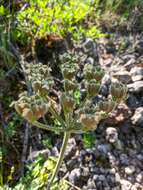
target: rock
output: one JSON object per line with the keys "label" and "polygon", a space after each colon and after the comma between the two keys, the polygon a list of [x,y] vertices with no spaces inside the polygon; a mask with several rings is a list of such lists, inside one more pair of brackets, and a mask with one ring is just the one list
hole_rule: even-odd
{"label": "rock", "polygon": [[117,159],[112,153],[108,152],[108,158],[111,165],[113,167],[117,165]]}
{"label": "rock", "polygon": [[126,104],[122,104],[118,105],[118,106],[115,111],[112,112],[106,120],[107,124],[111,125],[115,125],[123,122],[128,120],[132,114],[131,110],[129,108]]}
{"label": "rock", "polygon": [[54,146],[51,151],[51,154],[57,157],[59,156],[59,152],[57,147],[55,146]]}
{"label": "rock", "polygon": [[119,183],[121,179],[120,175],[118,174],[120,173],[116,173],[115,176],[116,183],[117,181]]}
{"label": "rock", "polygon": [[136,61],[135,58],[132,58],[128,61],[127,62],[124,66],[125,67],[127,71],[129,71],[133,68]]}
{"label": "rock", "polygon": [[116,174],[116,169],[114,168],[110,168],[112,169],[109,169],[108,173],[114,175]]}
{"label": "rock", "polygon": [[124,179],[123,179],[119,182],[121,182],[121,190],[130,190],[132,186],[132,184],[128,181]]}
{"label": "rock", "polygon": [[113,175],[108,175],[107,174],[106,179],[108,183],[111,188],[111,189],[116,185],[115,176]]}
{"label": "rock", "polygon": [[138,41],[135,43],[134,50],[135,48],[135,52],[139,53],[141,56],[143,53],[143,41]]}
{"label": "rock", "polygon": [[81,175],[85,177],[88,177],[90,174],[89,167],[86,167],[82,168],[82,174]]}
{"label": "rock", "polygon": [[132,80],[130,72],[129,72],[125,70],[121,70],[123,71],[119,71],[115,73],[113,73],[113,77],[117,79],[123,83],[127,84],[131,82]]}
{"label": "rock", "polygon": [[131,120],[134,125],[138,125],[143,127],[143,107],[140,107],[136,109],[134,114],[131,119]]}
{"label": "rock", "polygon": [[83,45],[83,52],[88,55],[95,58],[98,56],[97,51],[97,47],[96,43],[93,39],[89,38],[88,37],[82,45]]}
{"label": "rock", "polygon": [[99,93],[103,95],[101,96],[107,97],[109,93],[109,89],[107,85],[101,85],[100,90],[100,92]]}
{"label": "rock", "polygon": [[106,180],[105,176],[103,175],[99,175],[98,178],[99,181],[103,181]]}
{"label": "rock", "polygon": [[110,150],[110,146],[106,144],[100,144],[102,145],[98,145],[97,148],[99,151],[99,153],[100,151],[102,155],[103,154],[107,155]]}
{"label": "rock", "polygon": [[136,183],[132,186],[131,190],[142,190],[143,188],[143,186],[138,183]]}
{"label": "rock", "polygon": [[125,167],[125,173],[128,175],[130,175],[134,173],[135,171],[135,167],[133,165],[129,165],[131,166]]}
{"label": "rock", "polygon": [[114,44],[115,43],[110,44],[108,43],[106,47],[106,53],[108,54],[112,54],[116,53],[116,48]]}
{"label": "rock", "polygon": [[76,167],[78,167],[79,163],[80,162],[76,159],[78,158],[73,158],[75,159],[71,158],[73,159],[67,160],[66,164],[69,171],[70,171]]}
{"label": "rock", "polygon": [[127,62],[132,59],[136,60],[136,58],[134,54],[127,54],[123,56],[122,55],[122,59],[126,62]]}
{"label": "rock", "polygon": [[101,181],[98,181],[96,184],[97,189],[99,190],[103,190],[103,186]]}
{"label": "rock", "polygon": [[74,184],[76,184],[79,179],[81,175],[81,169],[79,168],[75,168],[75,169],[71,171],[68,177],[70,182]]}
{"label": "rock", "polygon": [[143,67],[143,56],[140,56],[136,61],[136,65]]}
{"label": "rock", "polygon": [[116,129],[112,127],[108,127],[106,130],[106,140],[111,143],[114,143],[118,141],[118,134],[117,129]]}
{"label": "rock", "polygon": [[130,92],[138,93],[142,92],[143,94],[143,81],[135,81],[135,82],[127,85],[128,88]]}
{"label": "rock", "polygon": [[135,95],[131,94],[130,94],[127,100],[127,105],[131,108],[137,108],[138,107],[140,103],[138,99],[137,99]]}
{"label": "rock", "polygon": [[121,186],[117,186],[113,188],[111,189],[113,190],[121,190],[120,187]]}
{"label": "rock", "polygon": [[139,173],[136,177],[136,181],[139,183],[142,183],[143,181],[143,172]]}
{"label": "rock", "polygon": [[85,60],[85,64],[89,64],[94,65],[95,61],[93,57],[89,57]]}
{"label": "rock", "polygon": [[133,81],[139,81],[143,79],[143,68],[141,67],[134,67],[130,70],[130,74],[131,76]]}
{"label": "rock", "polygon": [[95,181],[94,183],[93,179],[89,178],[87,184],[88,188],[86,189],[95,189],[96,188]]}
{"label": "rock", "polygon": [[29,154],[31,155],[29,155],[27,160],[28,162],[31,161],[35,160],[37,157],[41,155],[42,156],[45,158],[46,158],[51,155],[51,153],[49,149],[44,149],[46,150],[34,151]]}
{"label": "rock", "polygon": [[120,156],[120,161],[121,165],[123,165],[127,166],[129,163],[128,156],[126,154],[122,153]]}
{"label": "rock", "polygon": [[74,138],[70,138],[68,142],[68,145],[66,149],[65,155],[65,159],[69,159],[70,158],[75,154],[76,150],[76,142]]}

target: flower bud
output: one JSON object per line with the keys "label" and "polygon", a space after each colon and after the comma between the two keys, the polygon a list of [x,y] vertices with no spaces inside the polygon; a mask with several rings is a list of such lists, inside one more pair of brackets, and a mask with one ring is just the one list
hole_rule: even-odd
{"label": "flower bud", "polygon": [[43,85],[45,86],[42,86],[41,91],[39,92],[41,96],[43,96],[47,95],[49,91],[49,87],[47,85]]}
{"label": "flower bud", "polygon": [[35,92],[37,92],[41,90],[41,85],[42,85],[40,81],[36,81],[32,83],[32,86]]}
{"label": "flower bud", "polygon": [[72,97],[65,94],[63,94],[61,98],[61,101],[63,109],[65,112],[72,112],[75,106],[75,102],[73,98]]}
{"label": "flower bud", "polygon": [[85,79],[89,81],[90,80],[94,79],[94,70],[92,65],[88,64],[86,65],[85,65],[84,69],[83,73],[84,72]]}
{"label": "flower bud", "polygon": [[22,109],[20,105],[16,102],[14,106],[16,111],[20,114],[22,114]]}
{"label": "flower bud", "polygon": [[112,84],[110,88],[110,92],[112,96],[115,101],[119,102],[123,100],[127,97],[127,88],[124,84],[120,83],[116,83]]}
{"label": "flower bud", "polygon": [[94,73],[94,77],[97,81],[101,81],[104,75],[104,71],[100,68],[97,68]]}
{"label": "flower bud", "polygon": [[110,100],[108,101],[103,101],[99,102],[98,106],[100,111],[103,111],[107,113],[111,112],[114,108],[115,106],[116,105],[114,101]]}
{"label": "flower bud", "polygon": [[74,78],[76,71],[77,70],[71,69],[71,70],[68,68],[63,68],[62,70],[64,78],[70,80],[72,80]]}
{"label": "flower bud", "polygon": [[95,81],[96,80],[90,80],[92,81],[87,84],[87,90],[89,97],[93,97],[97,95],[99,91],[100,87],[100,84]]}
{"label": "flower bud", "polygon": [[87,114],[81,114],[79,120],[80,122],[83,126],[85,130],[95,130],[97,127],[98,122],[99,122],[98,118],[93,115]]}
{"label": "flower bud", "polygon": [[64,83],[65,91],[72,91],[76,90],[77,87],[76,80],[75,83],[69,80],[65,79]]}
{"label": "flower bud", "polygon": [[27,120],[30,122],[36,121],[35,120],[35,118],[33,113],[32,110],[28,109],[30,108],[25,108],[22,113],[22,116]]}
{"label": "flower bud", "polygon": [[42,117],[47,113],[49,106],[46,104],[42,103],[38,105],[39,104],[37,104],[33,106],[32,105],[32,110],[34,115],[36,119],[37,120]]}

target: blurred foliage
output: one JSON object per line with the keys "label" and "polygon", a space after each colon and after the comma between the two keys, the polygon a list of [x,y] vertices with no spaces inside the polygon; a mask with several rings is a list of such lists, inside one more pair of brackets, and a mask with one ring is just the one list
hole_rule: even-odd
{"label": "blurred foliage", "polygon": [[18,31],[17,35],[18,37],[23,39],[25,34],[27,33],[33,36],[37,36],[38,37],[43,36],[46,32],[59,34],[62,36],[64,36],[69,33],[75,38],[73,39],[78,39],[81,33],[94,37],[101,34],[98,29],[94,26],[92,26],[89,28],[84,27],[84,22],[83,22],[86,16],[90,14],[90,13],[93,9],[92,2],[91,0],[79,1],[81,0],[71,0],[67,1],[63,0],[59,1],[57,0],[51,1],[43,0],[44,1],[38,0],[31,0],[29,4],[27,6],[17,13],[17,27]]}
{"label": "blurred foliage", "polygon": [[96,141],[96,137],[94,133],[88,132],[90,133],[84,133],[82,136],[82,141],[85,147],[87,148],[91,148],[95,145]]}
{"label": "blurred foliage", "polygon": [[143,1],[141,0],[95,0],[97,6],[103,11],[107,11],[111,10],[113,12],[119,13],[124,15],[128,15],[132,9],[133,9],[137,6],[143,5]]}
{"label": "blurred foliage", "polygon": [[[48,177],[50,176],[50,172],[54,169],[57,159],[54,157],[49,157],[48,160],[44,161],[46,160],[41,156],[40,155],[37,159],[30,164],[27,165],[27,170],[25,174],[14,187],[11,188],[7,186],[3,186],[3,190],[37,190],[41,189],[42,190],[46,190]],[[66,181],[67,180],[61,179],[59,183],[56,178],[51,188],[51,190],[58,190],[56,189],[64,190],[68,190],[69,188],[68,182],[67,184]],[[9,177],[10,180],[12,176],[12,173]],[[0,189],[1,190],[1,186]],[[13,168],[12,169],[13,171]]]}

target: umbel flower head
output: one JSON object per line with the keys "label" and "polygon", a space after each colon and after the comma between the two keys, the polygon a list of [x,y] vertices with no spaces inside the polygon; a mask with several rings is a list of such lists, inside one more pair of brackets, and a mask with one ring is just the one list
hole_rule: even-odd
{"label": "umbel flower head", "polygon": [[94,66],[90,64],[86,64],[84,68],[84,75],[86,80],[88,81],[92,80],[96,80],[97,82],[101,82],[102,79],[105,73],[99,66]]}
{"label": "umbel flower head", "polygon": [[38,94],[43,97],[49,93],[50,88],[52,88],[53,83],[54,85],[53,79],[50,73],[51,71],[51,69],[45,65],[44,65],[40,63],[38,64],[26,64],[25,67],[25,71],[27,75],[28,80],[30,81],[34,92],[37,94]]}
{"label": "umbel flower head", "polygon": [[116,106],[116,102],[112,100],[109,99],[109,100],[99,102],[98,106],[99,110],[103,111],[107,113],[113,112],[112,111],[115,107]]}
{"label": "umbel flower head", "polygon": [[[42,117],[48,112],[54,116],[61,124],[64,130],[71,131],[75,133],[79,131],[95,130],[100,120],[108,116],[109,113],[112,112],[121,101],[124,100],[127,95],[127,90],[126,86],[121,83],[113,83],[110,88],[110,92],[111,94],[110,98],[106,98],[106,100],[100,101],[95,105],[93,102],[94,97],[98,96],[100,89],[103,77],[105,72],[98,66],[95,66],[90,64],[86,64],[83,69],[83,73],[84,77],[82,81],[77,81],[76,75],[80,69],[79,64],[79,58],[72,53],[68,53],[63,55],[62,63],[61,67],[61,71],[63,78],[62,82],[63,86],[55,99],[50,93],[53,89],[55,84],[54,79],[51,75],[51,71],[47,65],[39,64],[33,64],[25,65],[28,80],[30,81],[33,89],[33,95],[28,97],[27,93],[24,93],[20,96],[18,101],[14,102],[15,108],[20,115],[29,121],[33,123],[38,120]],[[82,91],[86,92],[84,96],[82,96]],[[78,91],[78,97],[74,96]]]}
{"label": "umbel flower head", "polygon": [[83,127],[83,130],[87,131],[90,130],[95,130],[96,129],[98,124],[100,120],[101,119],[99,115],[89,114],[81,114],[79,120]]}
{"label": "umbel flower head", "polygon": [[[110,90],[112,99],[108,98],[101,102],[97,102],[95,106],[94,101],[93,103],[94,97],[98,96],[100,89],[104,72],[101,68],[88,64],[85,65],[83,71],[84,79],[80,81],[76,80],[78,71],[81,71],[79,67],[79,60],[73,53],[69,53],[63,55],[63,63],[61,66],[61,72],[63,76],[63,80],[59,82],[63,86],[57,88],[59,89],[55,92],[56,97],[52,95],[52,91],[54,91],[55,83],[54,85],[55,79],[51,76],[49,66],[40,64],[35,64],[25,65],[25,68],[28,80],[30,81],[33,89],[33,94],[29,96],[28,93],[23,93],[19,96],[19,100],[13,103],[17,112],[25,119],[29,122],[38,127],[47,130],[49,130],[60,133],[60,132],[64,132],[64,137],[63,142],[60,153],[60,156],[56,165],[55,169],[49,182],[46,189],[50,190],[52,184],[62,162],[64,157],[64,153],[66,149],[67,144],[70,137],[71,133],[80,133],[95,130],[101,120],[107,117],[112,111],[121,101],[125,99],[127,93],[127,89],[124,85],[120,83],[112,84]],[[44,116],[44,122],[46,118],[45,115],[48,111],[50,116],[52,115],[60,124],[60,126],[52,127],[37,121]]]}
{"label": "umbel flower head", "polygon": [[48,104],[42,100],[41,99],[40,97],[36,95],[28,96],[29,95],[25,92],[21,94],[20,93],[19,100],[15,102],[13,102],[13,103],[17,112],[23,117],[30,122],[33,122],[44,116],[47,112],[49,108],[49,104]]}
{"label": "umbel flower head", "polygon": [[111,84],[110,91],[111,94],[113,99],[117,102],[119,103],[127,98],[127,90],[128,90],[126,86],[119,82],[117,83],[118,82]]}

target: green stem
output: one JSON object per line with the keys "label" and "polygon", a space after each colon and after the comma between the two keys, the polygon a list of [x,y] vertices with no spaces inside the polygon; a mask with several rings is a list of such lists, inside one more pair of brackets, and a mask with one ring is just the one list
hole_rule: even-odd
{"label": "green stem", "polygon": [[41,123],[37,121],[35,121],[31,124],[33,125],[41,129],[42,129],[55,132],[55,131],[59,132],[63,132],[62,128],[54,127],[52,127],[48,125]]}
{"label": "green stem", "polygon": [[61,148],[59,158],[55,167],[54,171],[50,180],[47,187],[47,190],[50,190],[50,188],[59,170],[63,160],[65,151],[68,143],[69,137],[70,139],[70,134],[72,133],[69,132],[65,132],[64,135],[63,143]]}

